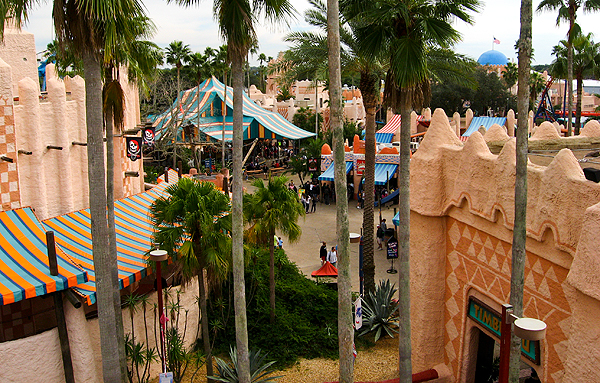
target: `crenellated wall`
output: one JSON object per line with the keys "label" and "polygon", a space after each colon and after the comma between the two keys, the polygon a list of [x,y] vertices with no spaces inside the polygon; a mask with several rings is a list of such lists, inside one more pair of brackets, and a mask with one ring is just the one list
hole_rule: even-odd
{"label": "crenellated wall", "polygon": [[[40,220],[89,207],[87,158],[87,134],[85,110],[85,80],[79,77],[59,79],[56,75],[53,64],[46,65],[46,77],[47,93],[40,94],[35,61],[35,46],[32,34],[7,28],[4,43],[0,50],[0,155],[9,158],[14,162],[0,161],[0,201],[4,210],[25,206],[33,206]],[[143,164],[141,160],[133,162],[126,157],[125,139],[117,130],[114,137],[115,154],[115,198],[120,198],[143,191]],[[127,81],[127,71],[121,68],[120,80],[125,96],[125,119],[124,130],[130,130],[140,123],[138,88]],[[124,172],[138,172],[139,177],[126,177]]]}
{"label": "crenellated wall", "polygon": [[[466,316],[469,299],[474,297],[497,312],[510,298],[510,280],[512,231],[514,218],[515,140],[504,133],[490,129],[484,138],[479,132],[473,133],[466,143],[461,143],[443,111],[436,109],[428,131],[411,161],[411,270],[413,357],[413,368],[418,372],[440,363],[446,364],[458,382],[473,382],[475,366],[477,330],[487,331]],[[570,150],[562,149],[547,166],[528,165],[527,253],[524,294],[524,315],[545,320],[548,326],[547,338],[540,345],[540,364],[527,360],[545,382],[600,382],[600,373],[596,367],[600,361],[597,340],[600,333],[600,325],[595,323],[600,305],[600,246],[600,185],[585,179],[581,166]],[[486,142],[487,134],[504,139],[506,143],[498,155],[491,154]],[[556,129],[551,124],[537,128],[532,139],[545,139],[544,134]],[[585,128],[591,134],[600,130],[593,122]]]}

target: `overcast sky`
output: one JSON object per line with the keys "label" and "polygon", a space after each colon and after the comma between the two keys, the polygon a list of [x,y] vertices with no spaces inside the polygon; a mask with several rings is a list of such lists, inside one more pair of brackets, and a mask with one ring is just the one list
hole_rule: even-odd
{"label": "overcast sky", "polygon": [[[208,0],[201,1],[199,6],[184,8],[172,3],[167,5],[165,0],[143,0],[149,15],[156,25],[157,31],[153,39],[160,47],[164,47],[174,40],[180,40],[189,45],[193,51],[202,51],[208,46],[215,48],[224,43],[220,36],[212,15],[212,2]],[[514,46],[519,34],[519,24],[520,0],[488,0],[482,2],[483,6],[479,13],[474,16],[475,24],[469,27],[463,23],[455,25],[463,34],[463,40],[455,47],[455,51],[477,59],[480,54],[491,49],[494,36],[501,42],[493,47],[516,62]],[[552,47],[567,35],[567,23],[556,28],[556,15],[552,12],[538,13],[534,11],[533,34],[534,64],[549,64],[554,59],[551,55]],[[307,0],[291,0],[299,14],[296,19],[291,21],[289,26],[278,26],[258,25],[259,52],[276,58],[278,52],[288,48],[282,37],[291,30],[305,30],[310,29],[301,16],[309,6]],[[31,13],[29,21],[24,29],[35,34],[37,52],[42,51],[53,37],[53,29],[51,19],[51,0],[46,0]],[[595,32],[593,22],[599,20],[600,14],[584,14],[580,12],[577,19],[584,32]],[[257,59],[251,57],[251,65],[257,65]],[[540,2],[534,0],[534,8]],[[595,38],[600,42],[600,37]]]}

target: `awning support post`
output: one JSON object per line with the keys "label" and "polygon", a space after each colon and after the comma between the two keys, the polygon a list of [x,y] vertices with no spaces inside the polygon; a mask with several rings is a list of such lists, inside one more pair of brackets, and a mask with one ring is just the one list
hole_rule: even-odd
{"label": "awning support post", "polygon": [[[62,293],[58,290],[51,294],[53,295],[59,338],[61,349],[63,365],[65,376],[65,382],[70,383],[75,383],[70,347],[67,330],[64,310]],[[54,231],[47,231],[46,233],[47,249],[50,273],[53,276],[58,276],[58,269],[56,252],[54,235]]]}

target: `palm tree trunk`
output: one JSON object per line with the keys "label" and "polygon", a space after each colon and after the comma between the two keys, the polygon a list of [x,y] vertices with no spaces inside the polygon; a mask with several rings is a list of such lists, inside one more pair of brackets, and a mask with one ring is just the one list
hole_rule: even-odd
{"label": "palm tree trunk", "polygon": [[[107,152],[106,173],[107,178],[106,183],[107,201],[106,206],[107,210],[108,228],[108,248],[110,253],[115,255],[115,260],[117,252],[114,207],[114,182],[115,176],[114,172],[115,166],[113,125],[114,127],[113,110],[107,110],[105,123],[106,127],[106,132],[107,144],[106,148]],[[126,361],[124,338],[120,343],[119,352],[122,356],[120,362],[125,364],[120,367],[126,369]],[[105,70],[105,80],[108,84],[113,81],[113,65]],[[121,312],[121,303],[120,298],[115,301],[115,312]],[[124,334],[123,325],[121,320],[121,328],[117,330],[119,334]],[[133,335],[133,326],[132,328],[132,337]]]}
{"label": "palm tree trunk", "polygon": [[178,118],[180,103],[179,104],[180,90],[180,69],[181,68],[177,67],[177,90],[176,105],[175,118],[173,122],[173,159],[172,168],[175,169],[177,168],[177,143],[178,121],[177,123]]}
{"label": "palm tree trunk", "polygon": [[236,337],[238,365],[238,378],[240,383],[251,383],[250,372],[245,290],[244,269],[243,230],[243,195],[242,172],[243,136],[243,56],[234,53],[232,60],[232,82],[234,95],[233,106],[233,162],[232,207],[232,248],[234,291],[234,302]]}
{"label": "palm tree trunk", "polygon": [[363,216],[363,264],[364,286],[364,294],[375,291],[375,274],[374,251],[374,180],[376,147],[375,132],[376,128],[375,117],[376,105],[377,99],[375,81],[379,81],[378,77],[367,71],[362,71],[360,79],[360,88],[363,95],[363,104],[365,108],[366,115],[365,132],[365,181],[364,188],[365,192]]}
{"label": "palm tree trunk", "polygon": [[[226,120],[227,106],[226,102],[227,94],[227,75],[225,71],[223,75],[224,77],[224,84],[223,105],[222,114],[223,118],[222,137],[222,167],[225,167],[225,140]],[[242,74],[242,87],[243,85],[243,72]],[[242,135],[243,133],[243,127],[242,129]],[[242,115],[243,117],[243,113],[242,111]],[[242,116],[242,120],[243,122],[243,118]],[[233,72],[232,75],[233,77]]]}
{"label": "palm tree trunk", "polygon": [[201,322],[203,343],[204,351],[206,355],[206,365],[207,381],[211,382],[214,381],[208,377],[215,375],[214,374],[213,369],[212,356],[212,352],[210,344],[209,321],[208,322],[207,298],[205,284],[204,272],[204,268],[201,268],[198,276],[199,290],[199,294],[200,298],[199,302],[201,317]]}
{"label": "palm tree trunk", "polygon": [[583,85],[583,76],[580,72],[577,75],[577,90],[576,113],[576,117],[574,131],[574,135],[579,135],[581,126],[582,101]]}
{"label": "palm tree trunk", "polygon": [[[513,233],[510,301],[516,316],[523,316],[523,298],[524,272],[526,256],[526,220],[527,198],[527,163],[528,141],[528,122],[526,118],[519,118],[516,137],[516,167],[515,190],[515,213]],[[518,110],[519,116],[526,116],[529,108],[529,98],[530,65],[532,50],[532,0],[521,0],[521,29],[518,44],[519,51],[518,58]],[[511,341],[511,349],[509,381],[518,383],[519,379],[521,352],[521,339],[513,335]]]}
{"label": "palm tree trunk", "polygon": [[349,230],[346,173],[345,168],[342,117],[343,113],[341,87],[340,41],[339,28],[339,5],[338,0],[327,0],[327,29],[330,88],[331,127],[333,131],[333,138],[336,203],[338,256],[338,333],[339,355],[340,362],[339,367],[339,383],[353,383],[353,352],[354,336],[352,312],[349,243]]}
{"label": "palm tree trunk", "polygon": [[274,258],[274,237],[275,233],[274,229],[270,234],[268,242],[270,251],[269,268],[269,278],[270,300],[270,324],[274,323],[275,319],[275,308],[276,310],[275,301],[275,274],[274,269],[275,271]]}
{"label": "palm tree trunk", "polygon": [[410,195],[410,128],[411,96],[409,90],[403,89],[401,93],[401,102],[400,165],[398,182],[399,190],[399,200],[398,253],[398,269],[399,281],[398,292],[399,296],[398,303],[400,320],[399,321],[399,383],[412,383],[411,337],[410,312]]}
{"label": "palm tree trunk", "polygon": [[569,0],[569,6],[568,10],[569,14],[569,29],[567,43],[567,80],[568,92],[567,90],[568,104],[567,135],[570,136],[572,135],[572,123],[573,101],[573,88],[572,90],[573,76],[573,30],[575,23],[575,9],[573,4],[573,0]]}
{"label": "palm tree trunk", "polygon": [[108,245],[108,227],[106,215],[106,208],[105,175],[102,112],[101,68],[99,60],[91,53],[86,50],[83,55],[84,71],[86,75],[86,111],[89,195],[91,222],[92,247],[94,258],[101,349],[103,376],[105,382],[121,382],[127,380],[127,371],[122,368],[126,364],[121,362],[121,353],[114,350],[120,350],[123,342],[122,321],[120,306],[120,294],[116,253],[110,253]]}

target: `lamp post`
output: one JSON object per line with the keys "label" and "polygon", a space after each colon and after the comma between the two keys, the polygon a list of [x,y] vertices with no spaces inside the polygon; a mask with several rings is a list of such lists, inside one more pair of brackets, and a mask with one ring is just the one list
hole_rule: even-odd
{"label": "lamp post", "polygon": [[164,335],[165,335],[164,328],[164,324],[162,319],[163,315],[163,306],[162,283],[161,266],[161,262],[167,260],[168,256],[167,251],[163,250],[154,250],[149,253],[151,261],[156,262],[156,275],[158,299],[159,322],[160,334],[160,357],[161,361],[162,371],[164,373],[166,372],[165,353],[166,352],[165,348]]}
{"label": "lamp post", "polygon": [[499,383],[509,383],[509,371],[510,361],[511,335],[513,331],[512,326],[515,325],[514,334],[522,339],[533,341],[539,341],[545,338],[547,325],[543,321],[532,318],[520,318],[514,315],[512,305],[504,304],[502,307],[500,354],[499,377]]}

